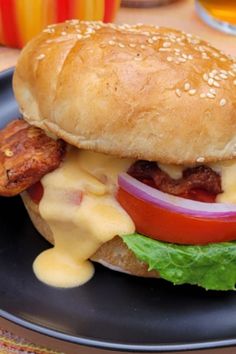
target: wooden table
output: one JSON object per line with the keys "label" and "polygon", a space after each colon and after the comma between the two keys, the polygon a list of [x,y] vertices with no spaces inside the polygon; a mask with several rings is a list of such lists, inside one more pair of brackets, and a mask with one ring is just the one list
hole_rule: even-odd
{"label": "wooden table", "polygon": [[[181,0],[171,5],[158,8],[146,9],[121,9],[118,14],[117,18],[117,22],[134,23],[139,22],[156,24],[170,27],[174,27],[199,35],[224,51],[236,56],[236,37],[230,36],[219,32],[202,23],[195,13],[193,0]],[[62,351],[68,354],[70,353],[93,354],[108,354],[108,351],[82,348],[71,344],[66,344],[48,337],[43,336],[22,328],[0,318],[0,326],[17,334],[33,342]],[[0,47],[0,71],[15,65],[20,51],[15,49]],[[205,353],[207,354],[235,354],[235,348],[227,348],[229,349],[210,350]],[[195,354],[202,354],[202,351],[196,351]]]}

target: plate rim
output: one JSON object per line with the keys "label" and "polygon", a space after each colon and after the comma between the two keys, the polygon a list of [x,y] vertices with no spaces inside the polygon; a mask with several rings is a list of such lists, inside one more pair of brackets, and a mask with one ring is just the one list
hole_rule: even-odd
{"label": "plate rim", "polygon": [[[43,326],[22,318],[18,316],[16,316],[9,312],[1,309],[1,304],[0,306],[0,317],[1,317],[15,324],[38,333],[44,335],[67,342],[93,348],[102,349],[133,352],[131,351],[141,352],[145,353],[146,352],[176,352],[189,350],[208,349],[212,349],[228,347],[232,347],[236,346],[236,337],[227,339],[217,340],[212,340],[195,342],[187,343],[169,344],[161,343],[163,344],[141,345],[137,345],[133,344],[109,342],[107,341],[91,339],[85,337],[72,335],[53,329]],[[16,67],[11,67],[5,70],[0,71],[0,81],[8,79],[10,81]]]}
{"label": "plate rim", "polygon": [[27,320],[21,318],[1,309],[0,310],[0,317],[1,317],[15,324],[38,333],[44,335],[60,340],[71,343],[93,348],[111,350],[116,350],[121,352],[125,351],[132,352],[134,351],[142,353],[173,352],[177,352],[191,350],[212,349],[230,347],[236,346],[236,338],[221,340],[205,341],[192,343],[172,344],[146,345],[138,345],[122,343],[117,343],[99,340],[90,339],[80,336],[80,337],[64,333],[60,331],[54,330],[44,326],[36,324]]}

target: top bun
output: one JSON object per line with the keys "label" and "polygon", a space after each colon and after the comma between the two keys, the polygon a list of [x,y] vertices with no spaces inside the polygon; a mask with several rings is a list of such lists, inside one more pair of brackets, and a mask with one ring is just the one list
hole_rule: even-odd
{"label": "top bun", "polygon": [[44,31],[30,42],[21,53],[14,76],[14,91],[24,117],[29,123],[51,132],[77,147],[124,157],[158,161],[163,163],[190,164],[229,159],[236,156],[236,61],[198,38],[177,30],[146,25],[118,25],[72,20],[62,24],[48,26]]}

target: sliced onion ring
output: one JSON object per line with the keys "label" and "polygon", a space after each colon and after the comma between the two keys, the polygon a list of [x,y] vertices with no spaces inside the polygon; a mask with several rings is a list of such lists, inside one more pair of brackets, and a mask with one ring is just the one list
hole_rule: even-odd
{"label": "sliced onion ring", "polygon": [[236,216],[236,205],[232,204],[220,203],[208,203],[190,200],[172,195],[162,192],[143,183],[134,178],[126,173],[121,173],[118,177],[118,183],[120,187],[130,194],[137,198],[162,208],[168,209],[173,212],[177,213],[188,214],[196,217],[215,218],[230,218]]}

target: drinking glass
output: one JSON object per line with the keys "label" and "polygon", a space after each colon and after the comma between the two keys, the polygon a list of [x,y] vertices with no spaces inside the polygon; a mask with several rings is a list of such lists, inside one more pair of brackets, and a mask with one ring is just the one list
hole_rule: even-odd
{"label": "drinking glass", "polygon": [[208,24],[213,27],[220,30],[231,34],[236,35],[236,0],[196,0],[196,8],[197,12],[202,19]]}

